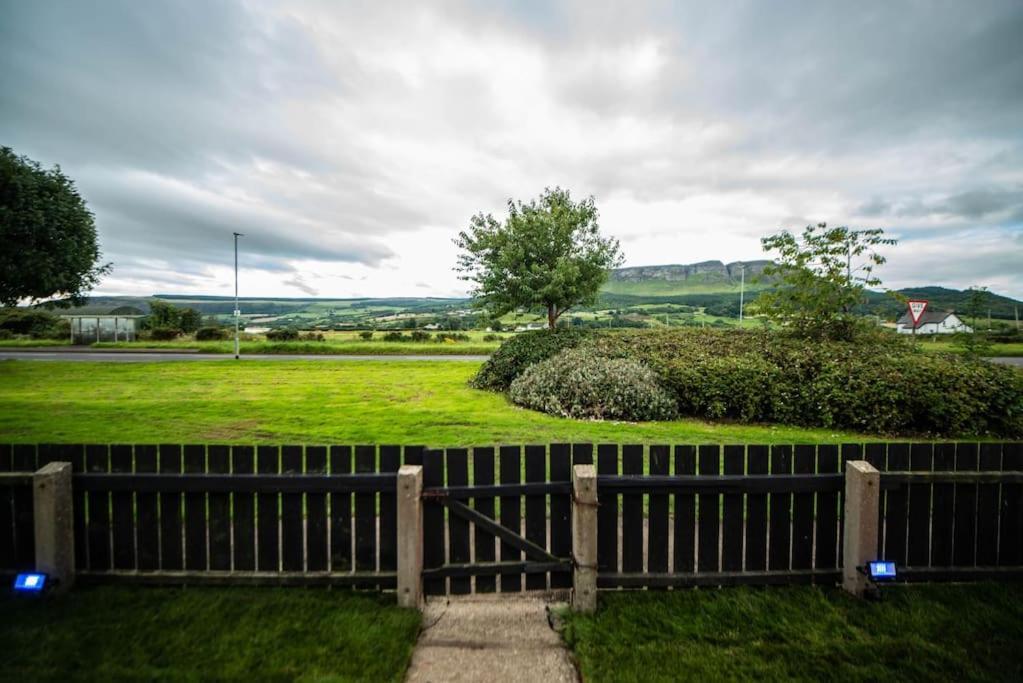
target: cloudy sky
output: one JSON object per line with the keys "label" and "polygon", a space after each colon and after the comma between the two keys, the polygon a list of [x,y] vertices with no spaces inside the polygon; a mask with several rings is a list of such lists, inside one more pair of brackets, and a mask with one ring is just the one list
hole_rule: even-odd
{"label": "cloudy sky", "polygon": [[1017,0],[868,2],[491,2],[412,3],[316,1],[0,1],[0,143],[71,174],[96,215],[104,255],[116,268],[98,291],[105,293],[230,293],[233,231],[242,232],[242,294],[289,296],[450,296],[465,290],[454,274],[454,237],[476,211],[502,213],[508,197],[527,199],[556,184],[596,198],[604,232],[620,237],[629,265],[761,258],[760,235],[817,221],[883,228],[901,240],[880,275],[893,287],[923,284],[980,285],[1023,298],[1023,4]]}

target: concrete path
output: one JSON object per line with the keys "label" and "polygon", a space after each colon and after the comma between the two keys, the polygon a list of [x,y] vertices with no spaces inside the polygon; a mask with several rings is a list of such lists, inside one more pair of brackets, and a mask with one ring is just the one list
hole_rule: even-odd
{"label": "concrete path", "polygon": [[433,599],[427,603],[423,621],[424,626],[417,643],[406,679],[407,683],[474,682],[575,683],[579,680],[575,668],[559,634],[552,629],[548,621],[545,602],[538,598],[501,596],[497,597],[472,596],[463,598]]}
{"label": "concrete path", "polygon": [[[79,362],[118,362],[125,363],[183,361],[235,361],[234,356],[230,354],[214,354],[190,352],[114,351],[100,351],[0,350],[0,360],[66,361]],[[468,361],[481,362],[486,360],[489,356],[481,355],[351,355],[329,354],[242,354],[240,361],[258,360],[263,361],[385,361]]]}

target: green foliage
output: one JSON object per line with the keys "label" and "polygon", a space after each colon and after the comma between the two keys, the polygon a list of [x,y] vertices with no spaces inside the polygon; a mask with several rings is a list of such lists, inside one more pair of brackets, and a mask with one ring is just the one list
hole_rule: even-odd
{"label": "green foliage", "polygon": [[384,334],[382,338],[384,342],[396,342],[407,341],[410,339],[401,333],[396,331],[389,331]]}
{"label": "green foliage", "polygon": [[149,338],[156,341],[169,341],[177,338],[181,334],[181,330],[175,327],[161,327],[152,327],[148,333]]}
{"label": "green foliage", "polygon": [[206,326],[198,329],[195,333],[195,339],[198,341],[214,341],[227,339],[228,336],[227,331],[220,327],[216,326]]}
{"label": "green foliage", "polygon": [[596,354],[589,350],[576,348],[563,351],[553,357],[530,366],[512,382],[509,392],[510,399],[517,404],[547,413],[564,417],[637,421],[670,420],[677,416],[674,399],[659,383],[655,373],[637,361],[625,358],[609,358]]}
{"label": "green foliage", "polygon": [[0,309],[0,330],[6,330],[11,336],[20,335],[43,339],[66,338],[70,335],[68,323],[48,311],[34,308],[23,308],[9,307]]}
{"label": "green foliage", "polygon": [[309,342],[326,342],[326,337],[322,333],[316,332],[309,332],[298,335],[298,341]]}
{"label": "green foliage", "polygon": [[299,338],[299,331],[293,328],[282,328],[270,330],[266,333],[267,340],[276,342],[291,341],[297,341]]}
{"label": "green foliage", "polygon": [[179,328],[185,333],[191,333],[197,331],[202,325],[202,316],[201,312],[193,308],[188,308],[180,311],[178,323]]}
{"label": "green foliage", "polygon": [[363,340],[368,341],[372,339],[375,334],[371,331],[361,331],[358,336]]}
{"label": "green foliage", "polygon": [[520,333],[506,341],[492,354],[471,381],[471,386],[476,388],[497,391],[506,391],[514,380],[531,365],[549,358],[564,350],[578,346],[588,334],[584,331],[567,328],[558,328],[554,330],[537,330]]}
{"label": "green foliage", "polygon": [[150,311],[149,315],[141,321],[143,329],[164,328],[173,328],[179,330],[181,329],[181,314],[182,310],[167,302],[157,299],[153,299],[149,301]]}
{"label": "green foliage", "polygon": [[485,342],[494,342],[501,341],[502,337],[499,335],[490,333],[483,336],[482,339]]}
{"label": "green foliage", "polygon": [[508,219],[501,225],[492,215],[480,213],[472,218],[469,229],[461,232],[455,242],[462,252],[458,257],[457,269],[462,279],[473,283],[474,305],[486,310],[488,317],[495,318],[518,309],[547,312],[549,327],[553,329],[559,317],[573,306],[593,303],[611,268],[621,264],[622,258],[618,241],[600,236],[597,210],[592,197],[575,203],[567,190],[547,188],[539,198],[526,203],[508,200]]}
{"label": "green foliage", "polygon": [[880,286],[881,280],[874,275],[874,268],[885,263],[886,259],[875,250],[879,246],[896,244],[896,240],[884,238],[882,229],[852,230],[846,227],[828,228],[824,222],[814,226],[807,226],[799,239],[787,231],[761,239],[764,251],[779,251],[779,262],[765,267],[764,276],[780,278],[782,284],[776,289],[763,292],[756,301],[760,311],[784,324],[794,335],[810,339],[853,340],[862,330],[865,322],[855,309],[865,302],[865,288]]}
{"label": "green foliage", "polygon": [[471,339],[468,334],[459,332],[440,332],[435,335],[436,341],[441,342],[451,341],[452,342],[461,342],[468,341]]}
{"label": "green foliage", "polygon": [[972,358],[978,358],[989,355],[991,351],[991,344],[987,333],[980,330],[979,320],[984,314],[989,294],[985,287],[968,289],[963,313],[972,324],[972,332],[957,332],[953,337],[953,343],[965,355]]}
{"label": "green foliage", "polygon": [[47,170],[26,157],[16,155],[10,148],[2,147],[0,151],[0,248],[0,305],[13,306],[23,299],[33,302],[51,298],[59,298],[58,306],[84,304],[86,294],[111,268],[110,264],[97,265],[100,255],[93,215],[69,178],[57,167]]}
{"label": "green foliage", "polygon": [[410,340],[414,342],[425,342],[430,341],[431,337],[429,333],[421,330],[416,329],[411,332],[409,336]]}

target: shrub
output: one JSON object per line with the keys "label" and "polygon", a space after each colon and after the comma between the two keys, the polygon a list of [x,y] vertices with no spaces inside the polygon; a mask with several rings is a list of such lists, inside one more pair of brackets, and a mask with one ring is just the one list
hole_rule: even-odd
{"label": "shrub", "polygon": [[437,341],[448,342],[469,341],[470,337],[468,334],[459,332],[441,332],[436,335]]}
{"label": "shrub", "polygon": [[554,330],[539,330],[520,333],[504,342],[490,357],[479,370],[470,383],[475,388],[497,391],[507,390],[514,379],[524,372],[529,366],[552,357],[564,350],[576,347],[590,335],[585,331],[569,328],[558,328]]}
{"label": "shrub", "polygon": [[490,342],[501,341],[502,337],[496,334],[487,334],[482,337],[483,342]]}
{"label": "shrub", "polygon": [[298,331],[292,328],[281,328],[268,331],[266,335],[267,340],[276,342],[295,341],[299,340],[299,335]]}
{"label": "shrub", "polygon": [[358,335],[361,339],[367,341],[372,340],[374,333],[371,331],[361,331]]}
{"label": "shrub", "polygon": [[0,327],[0,340],[8,340],[14,338],[15,335],[9,330]]}
{"label": "shrub", "polygon": [[198,341],[212,341],[223,340],[227,338],[227,331],[220,327],[206,326],[198,329],[195,334],[195,339]]}
{"label": "shrub", "polygon": [[67,338],[69,334],[69,323],[45,309],[8,307],[0,309],[0,330],[4,330],[12,335],[25,335],[35,338]]}
{"label": "shrub", "polygon": [[382,336],[383,341],[390,342],[397,342],[406,341],[409,339],[403,335],[399,332],[395,331],[391,331],[386,333]]}
{"label": "shrub", "polygon": [[324,335],[319,332],[310,332],[303,334],[299,335],[299,340],[303,341],[318,342],[323,342],[326,340]]}
{"label": "shrub", "polygon": [[626,420],[635,421],[672,419],[678,414],[672,395],[660,385],[656,373],[635,360],[605,357],[584,349],[569,349],[531,366],[512,382],[509,395],[512,401],[520,405],[563,417]]}
{"label": "shrub", "polygon": [[149,332],[150,339],[157,341],[167,341],[176,339],[181,333],[180,329],[168,327],[154,327]]}
{"label": "shrub", "polygon": [[428,342],[431,338],[430,334],[424,331],[416,329],[418,330],[413,330],[410,334],[410,340],[414,342]]}

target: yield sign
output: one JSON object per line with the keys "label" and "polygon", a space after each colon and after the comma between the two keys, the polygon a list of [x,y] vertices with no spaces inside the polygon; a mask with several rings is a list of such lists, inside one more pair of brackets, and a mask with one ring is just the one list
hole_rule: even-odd
{"label": "yield sign", "polygon": [[917,327],[922,316],[928,305],[928,301],[924,300],[908,300],[908,305],[909,313],[912,319],[914,328]]}

